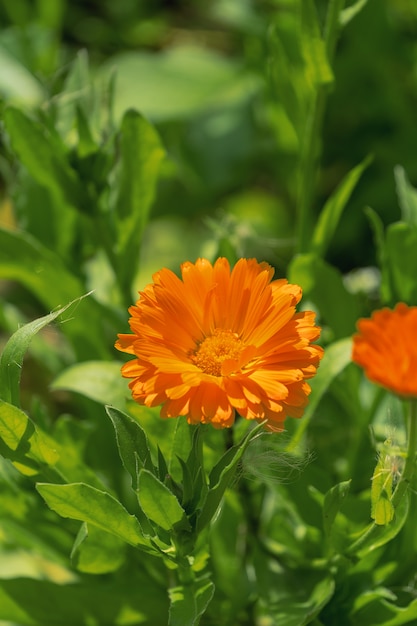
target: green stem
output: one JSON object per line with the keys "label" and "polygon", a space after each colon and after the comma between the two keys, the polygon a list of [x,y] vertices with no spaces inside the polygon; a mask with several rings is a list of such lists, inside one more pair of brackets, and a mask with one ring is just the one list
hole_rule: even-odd
{"label": "green stem", "polygon": [[[311,236],[311,206],[314,193],[318,163],[321,151],[319,145],[328,91],[328,85],[318,85],[311,104],[310,113],[307,120],[301,152],[298,186],[298,231],[297,235],[298,247],[298,253],[307,252]],[[339,17],[344,5],[345,0],[330,0],[325,23],[324,36],[326,51],[329,64],[331,65],[340,28]]]}

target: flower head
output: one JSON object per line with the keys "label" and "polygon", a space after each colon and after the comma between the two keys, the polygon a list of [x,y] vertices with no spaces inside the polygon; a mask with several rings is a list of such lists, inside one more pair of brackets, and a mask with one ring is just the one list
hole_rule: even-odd
{"label": "flower head", "polygon": [[354,362],[363,367],[368,378],[372,381],[403,397],[417,397],[417,307],[410,307],[403,303],[398,303],[394,310],[384,308],[373,313],[370,319],[360,319],[357,325],[358,334],[354,335],[352,358]]}
{"label": "flower head", "polygon": [[321,347],[310,344],[320,335],[320,329],[314,324],[315,314],[309,311],[296,313],[295,308],[301,297],[301,287],[289,284],[285,279],[271,281],[274,271],[267,263],[259,263],[254,259],[239,259],[232,271],[226,258],[219,258],[213,265],[205,259],[198,259],[195,264],[187,262],[181,266],[182,280],[166,268],[153,275],[153,283],[146,286],[136,304],[129,309],[132,334],[120,334],[116,345],[117,349],[136,356],[122,367],[122,375],[132,379],[129,385],[134,400],[147,406],[162,405],[161,417],[187,416],[188,423],[210,423],[219,429],[233,425],[236,411],[246,419],[267,420],[269,430],[281,430],[286,416],[301,417],[311,388],[305,381],[315,375],[323,351]]}

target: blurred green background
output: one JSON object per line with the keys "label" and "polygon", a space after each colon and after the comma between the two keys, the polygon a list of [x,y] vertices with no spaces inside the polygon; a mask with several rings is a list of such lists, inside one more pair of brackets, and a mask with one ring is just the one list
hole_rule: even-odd
{"label": "blurred green background", "polygon": [[[209,257],[232,247],[237,255],[253,255],[271,262],[283,275],[293,253],[296,212],[295,179],[298,154],[297,138],[281,104],[270,61],[275,32],[289,56],[295,58],[296,3],[291,0],[133,1],[106,2],[3,0],[0,5],[0,92],[4,104],[16,104],[29,110],[37,106],[49,108],[55,99],[72,98],[62,90],[76,56],[88,56],[90,69],[97,85],[114,75],[113,121],[117,124],[126,108],[134,107],[156,125],[168,154],[142,251],[140,283],[148,278],[149,272],[164,264],[176,267],[182,260],[206,253]],[[324,123],[322,167],[313,204],[316,215],[345,173],[371,153],[374,160],[359,183],[332,243],[327,257],[344,272],[375,263],[370,229],[362,208],[370,204],[386,224],[399,218],[393,170],[400,163],[413,183],[417,180],[417,126],[415,118],[417,99],[417,8],[413,0],[370,0],[342,32],[334,62],[335,81],[329,97]],[[14,162],[6,148],[0,161],[3,188],[16,185]],[[316,5],[323,15],[327,3],[323,0]],[[9,219],[3,208],[2,221]]]}

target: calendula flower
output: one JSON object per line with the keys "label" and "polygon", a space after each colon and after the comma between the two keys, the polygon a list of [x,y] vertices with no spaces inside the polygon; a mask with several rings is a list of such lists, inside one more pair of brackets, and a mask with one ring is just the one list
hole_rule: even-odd
{"label": "calendula flower", "polygon": [[161,417],[187,416],[188,423],[210,423],[217,429],[233,425],[236,411],[246,419],[267,420],[269,430],[281,430],[286,416],[301,417],[311,388],[305,381],[315,375],[323,349],[310,343],[319,337],[320,329],[314,324],[315,316],[311,311],[296,312],[295,308],[301,297],[301,288],[282,279],[271,282],[274,271],[267,263],[259,263],[254,259],[239,259],[232,271],[226,258],[220,258],[212,265],[207,259],[198,259],[195,264],[187,262],[181,266],[182,280],[166,268],[153,275],[153,283],[145,287],[136,304],[129,309],[132,334],[119,334],[116,348],[133,355],[134,359],[123,365],[122,375],[132,379],[130,386],[134,400],[147,406],[162,405]]}
{"label": "calendula flower", "polygon": [[403,397],[417,397],[417,307],[410,307],[403,303],[398,303],[394,310],[384,308],[373,313],[370,319],[360,319],[357,325],[358,334],[354,335],[352,358],[354,362],[364,368],[366,376],[372,381]]}

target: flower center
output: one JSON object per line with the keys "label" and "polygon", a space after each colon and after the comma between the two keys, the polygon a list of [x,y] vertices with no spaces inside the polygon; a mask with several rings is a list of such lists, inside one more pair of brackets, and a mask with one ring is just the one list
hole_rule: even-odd
{"label": "flower center", "polygon": [[244,347],[244,343],[238,338],[237,334],[229,330],[215,329],[214,333],[198,344],[197,348],[190,356],[192,362],[201,370],[207,374],[217,376],[221,376],[222,365],[224,361],[230,359],[237,360],[239,357]]}

